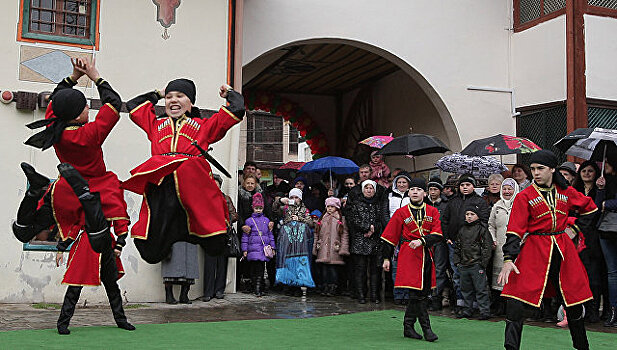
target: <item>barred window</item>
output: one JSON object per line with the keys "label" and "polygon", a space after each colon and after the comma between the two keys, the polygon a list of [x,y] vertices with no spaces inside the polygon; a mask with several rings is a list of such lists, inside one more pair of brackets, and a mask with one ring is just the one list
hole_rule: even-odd
{"label": "barred window", "polygon": [[281,163],[283,160],[283,121],[281,117],[266,113],[255,112],[247,115],[247,159],[258,162],[274,162]]}
{"label": "barred window", "polygon": [[593,128],[597,127],[609,129],[617,129],[617,109],[613,108],[593,107],[588,107],[588,127]]}
{"label": "barred window", "polygon": [[566,0],[514,0],[515,22],[515,28],[525,24],[532,25],[537,22],[538,23],[544,19],[548,19],[565,12]]}
{"label": "barred window", "polygon": [[296,154],[298,153],[299,133],[298,129],[290,125],[289,128],[289,153],[292,154]]}
{"label": "barred window", "polygon": [[604,8],[613,9],[617,10],[617,0],[588,0],[588,4],[591,6],[595,6]]}
{"label": "barred window", "polygon": [[21,38],[64,42],[68,43],[90,45],[95,45],[97,0],[24,0],[23,4],[22,15]]}
{"label": "barred window", "polygon": [[[566,105],[551,108],[529,112],[517,117],[517,136],[528,138],[534,142],[543,149],[548,149],[554,152],[560,159],[560,161],[565,161],[566,156],[552,145],[567,134],[567,116]],[[528,165],[530,155],[521,155],[520,161]]]}

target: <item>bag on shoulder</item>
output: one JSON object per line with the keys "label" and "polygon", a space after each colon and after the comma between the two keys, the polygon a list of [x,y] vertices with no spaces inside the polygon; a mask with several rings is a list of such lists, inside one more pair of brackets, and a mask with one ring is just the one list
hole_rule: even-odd
{"label": "bag on shoulder", "polygon": [[234,257],[238,258],[242,256],[242,252],[240,246],[239,240],[235,229],[231,225],[227,231],[226,252],[227,257]]}
{"label": "bag on shoulder", "polygon": [[262,234],[254,219],[252,219],[259,234],[259,236],[262,242],[263,248],[264,253],[265,257],[269,258],[273,258],[274,256],[274,251],[271,246],[272,245],[265,245],[265,243],[263,239]]}

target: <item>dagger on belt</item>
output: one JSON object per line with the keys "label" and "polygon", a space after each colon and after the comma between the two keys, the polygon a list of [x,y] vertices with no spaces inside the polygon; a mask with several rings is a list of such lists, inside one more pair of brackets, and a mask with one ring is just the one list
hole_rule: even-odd
{"label": "dagger on belt", "polygon": [[207,151],[200,146],[197,142],[198,141],[194,141],[190,144],[194,146],[200,151],[200,152],[202,156],[216,168],[226,176],[226,177],[231,178],[231,176],[229,172],[213,157],[208,153],[213,148],[209,148]]}

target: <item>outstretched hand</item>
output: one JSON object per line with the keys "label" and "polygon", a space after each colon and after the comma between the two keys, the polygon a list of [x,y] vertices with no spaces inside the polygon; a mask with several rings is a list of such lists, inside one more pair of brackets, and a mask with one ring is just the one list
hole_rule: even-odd
{"label": "outstretched hand", "polygon": [[83,66],[82,59],[78,58],[70,58],[71,64],[73,68],[73,71],[71,75],[71,79],[75,82],[85,74],[83,71],[82,66]]}
{"label": "outstretched hand", "polygon": [[521,274],[515,264],[511,261],[505,261],[502,269],[498,276],[497,283],[501,285],[504,285],[508,283],[510,273],[513,271],[517,274]]}

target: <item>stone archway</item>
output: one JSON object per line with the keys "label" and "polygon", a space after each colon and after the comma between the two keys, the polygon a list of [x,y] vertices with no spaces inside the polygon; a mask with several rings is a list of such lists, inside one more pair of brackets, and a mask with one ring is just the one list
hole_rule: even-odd
{"label": "stone archway", "polygon": [[[440,138],[452,149],[460,149],[461,141],[452,117],[443,100],[423,75],[402,59],[384,49],[363,42],[341,39],[325,38],[295,41],[267,51],[244,66],[243,73],[245,91],[258,90],[295,101],[306,112],[313,116],[313,120],[324,134],[329,148],[328,153],[351,156],[349,149],[361,137],[372,134],[393,134],[399,136],[408,133],[411,127],[414,132],[431,134]],[[351,108],[361,103],[363,108]],[[426,168],[433,164],[427,159]]]}

